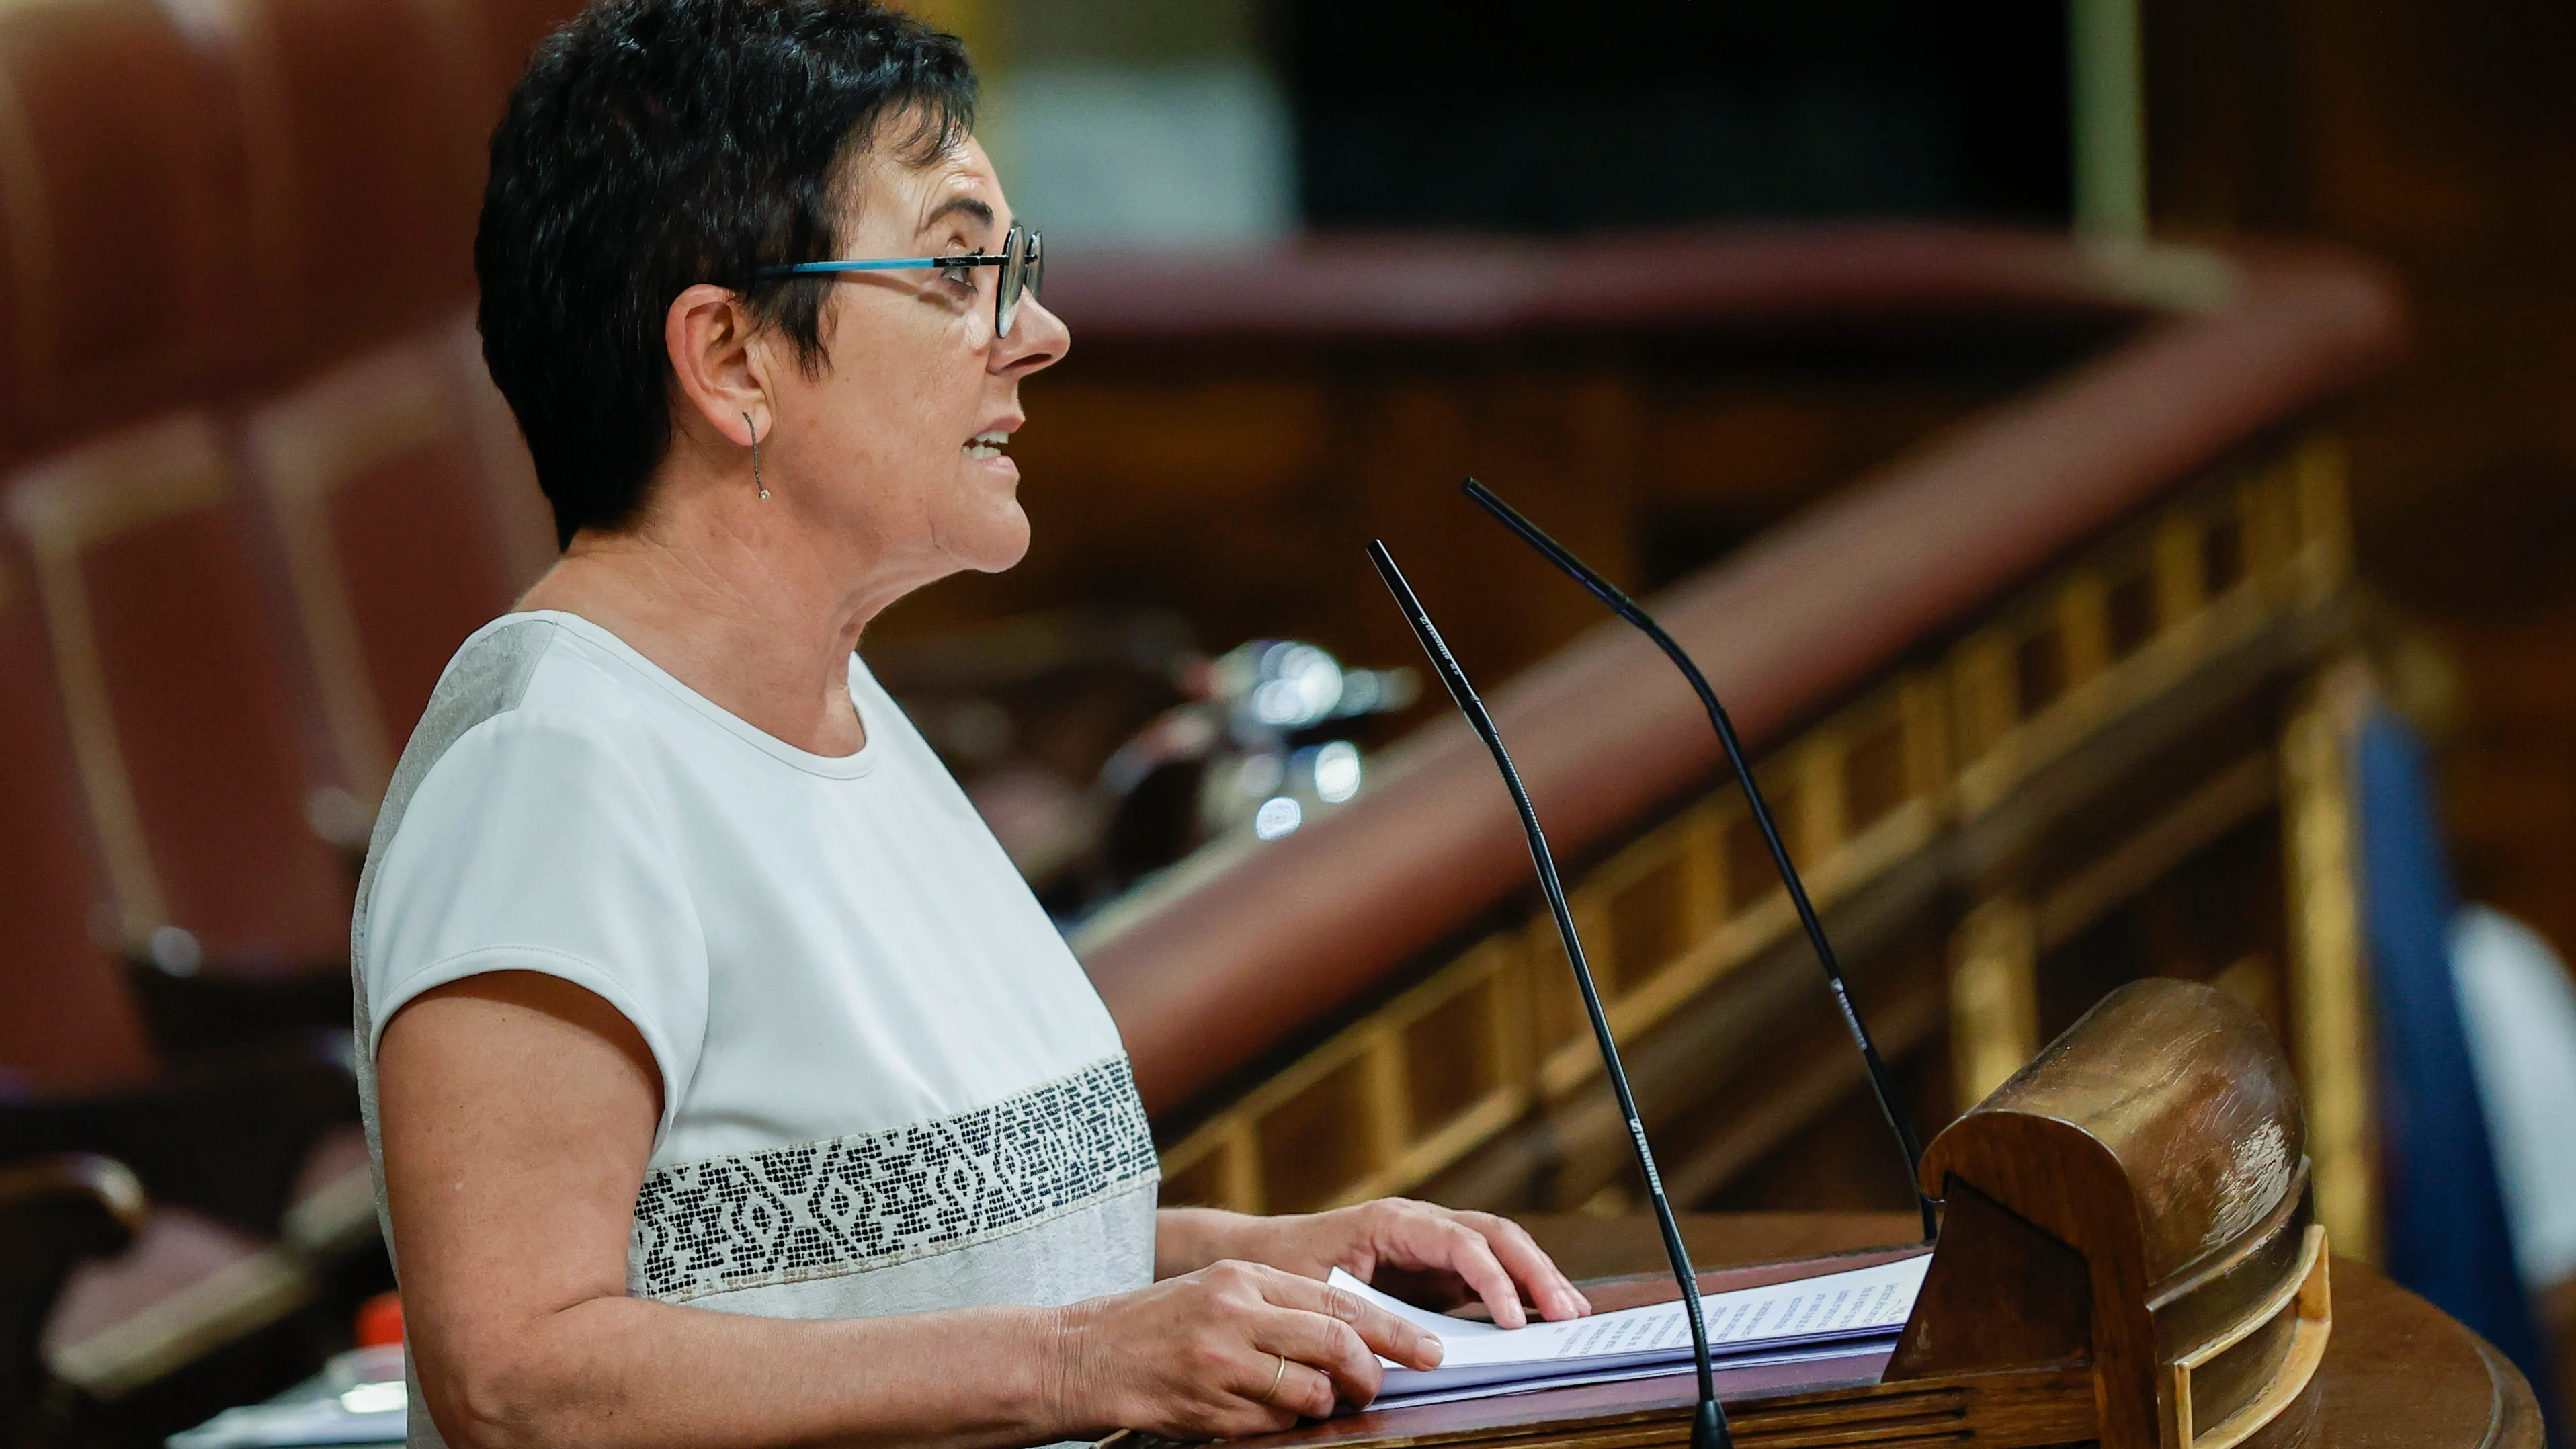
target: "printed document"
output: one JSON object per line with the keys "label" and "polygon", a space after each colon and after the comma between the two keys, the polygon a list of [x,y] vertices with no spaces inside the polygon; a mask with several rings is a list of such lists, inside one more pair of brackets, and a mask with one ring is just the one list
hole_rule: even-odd
{"label": "printed document", "polygon": [[[1446,1352],[1440,1367],[1423,1372],[1388,1364],[1382,1394],[1390,1399],[1485,1386],[1504,1393],[1541,1385],[1531,1381],[1596,1377],[1691,1362],[1692,1348],[1686,1313],[1677,1301],[1510,1330],[1405,1304],[1336,1269],[1330,1282],[1439,1336]],[[1700,1297],[1712,1353],[1721,1368],[1755,1359],[1781,1363],[1789,1350],[1830,1349],[1838,1352],[1883,1346],[1906,1322],[1931,1259],[1926,1254],[1886,1264]]]}

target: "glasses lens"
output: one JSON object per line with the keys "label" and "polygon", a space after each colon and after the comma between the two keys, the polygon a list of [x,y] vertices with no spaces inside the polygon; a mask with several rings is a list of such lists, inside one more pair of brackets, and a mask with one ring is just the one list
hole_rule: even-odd
{"label": "glasses lens", "polygon": [[1024,285],[1026,293],[1032,297],[1042,295],[1044,264],[1041,234],[1033,230],[1027,233],[1026,259]]}
{"label": "glasses lens", "polygon": [[997,335],[1007,338],[1012,330],[1029,262],[1029,234],[1015,224],[1006,237],[1003,263],[997,291]]}

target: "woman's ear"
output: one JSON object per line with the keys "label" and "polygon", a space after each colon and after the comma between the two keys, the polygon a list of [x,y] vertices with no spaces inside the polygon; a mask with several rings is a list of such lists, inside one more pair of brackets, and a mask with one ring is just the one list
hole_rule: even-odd
{"label": "woman's ear", "polygon": [[[665,345],[679,394],[702,422],[736,445],[747,447],[770,431],[773,398],[768,385],[769,358],[763,330],[738,292],[702,282],[686,289],[675,298],[665,315]],[[691,421],[683,417],[679,426],[694,431]]]}

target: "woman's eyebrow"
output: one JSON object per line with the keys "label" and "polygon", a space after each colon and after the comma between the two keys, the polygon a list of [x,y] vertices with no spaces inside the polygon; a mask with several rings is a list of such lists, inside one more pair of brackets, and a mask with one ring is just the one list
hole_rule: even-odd
{"label": "woman's eyebrow", "polygon": [[950,197],[930,213],[921,224],[920,230],[929,231],[952,214],[963,213],[974,217],[989,229],[995,221],[995,212],[991,205],[979,198],[961,195]]}

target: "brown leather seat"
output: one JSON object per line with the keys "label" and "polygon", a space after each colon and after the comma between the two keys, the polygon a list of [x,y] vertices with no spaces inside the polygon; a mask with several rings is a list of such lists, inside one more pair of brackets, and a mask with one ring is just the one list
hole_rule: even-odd
{"label": "brown leather seat", "polygon": [[6,225],[5,340],[0,340],[0,396],[13,453],[50,445],[107,423],[141,416],[235,379],[252,341],[253,310],[244,286],[250,243],[238,199],[243,156],[213,73],[150,0],[66,0],[62,3],[0,8],[0,155],[0,225]]}
{"label": "brown leather seat", "polygon": [[[85,762],[84,796],[107,863],[118,935],[166,962],[200,948],[207,959],[258,975],[344,960],[353,881],[345,848],[363,837],[364,814],[334,772],[312,767],[301,664],[276,617],[224,444],[207,414],[190,412],[113,434],[20,472],[4,491],[9,520],[31,554],[73,739]],[[192,933],[193,943],[161,934],[169,926]]]}
{"label": "brown leather seat", "polygon": [[143,1228],[146,1210],[141,1186],[121,1164],[93,1155],[59,1155],[22,1163],[0,1164],[0,1237],[12,1250],[0,1258],[0,1432],[12,1443],[40,1443],[39,1393],[48,1375],[39,1350],[40,1333],[60,1289],[81,1261],[117,1250]]}
{"label": "brown leather seat", "polygon": [[206,60],[230,77],[231,104],[249,156],[243,207],[256,220],[258,290],[275,321],[268,343],[291,372],[374,345],[446,314],[472,286],[471,245],[484,171],[484,147],[500,103],[482,46],[480,17],[462,0],[235,0],[210,7],[191,33]]}
{"label": "brown leather seat", "polygon": [[102,900],[89,826],[82,813],[77,771],[63,723],[31,570],[14,550],[0,548],[0,923],[0,1096],[91,1091],[129,1085],[148,1075],[151,1055],[114,955],[92,931],[92,908]]}
{"label": "brown leather seat", "polygon": [[448,659],[467,635],[505,609],[552,552],[541,508],[515,435],[497,437],[474,426],[491,403],[478,408],[468,389],[490,390],[477,358],[467,375],[462,340],[452,331],[410,340],[356,359],[258,410],[247,424],[248,451],[286,557],[298,615],[315,664],[325,714],[356,789],[372,803]]}

